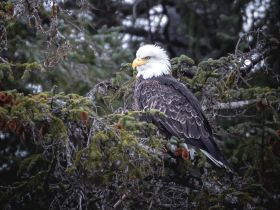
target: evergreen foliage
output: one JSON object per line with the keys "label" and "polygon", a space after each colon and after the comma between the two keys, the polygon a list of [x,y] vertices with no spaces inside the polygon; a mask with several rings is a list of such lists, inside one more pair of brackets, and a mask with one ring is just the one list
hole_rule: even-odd
{"label": "evergreen foliage", "polygon": [[[280,205],[280,148],[279,29],[279,5],[276,1],[237,1],[233,4],[217,1],[136,1],[132,4],[127,1],[67,1],[39,0],[15,1],[5,0],[0,3],[0,209],[11,209],[278,209]],[[198,153],[192,162],[182,148],[185,144],[180,139],[165,137],[151,122],[140,120],[148,116],[164,114],[156,110],[142,111],[134,110],[132,97],[135,80],[135,75],[128,62],[132,60],[135,49],[143,39],[164,44],[172,57],[172,74],[195,93],[214,129],[216,141],[224,152],[232,167],[233,173],[211,165],[203,154]],[[247,32],[240,33],[248,15],[242,14],[251,3],[255,9],[262,2],[264,6],[264,16],[257,16]],[[152,20],[154,8],[160,16],[168,17],[166,25],[158,24],[155,29],[149,24],[139,28],[139,21]],[[123,24],[126,18],[134,21],[134,25]],[[177,20],[178,29],[173,28]]]}

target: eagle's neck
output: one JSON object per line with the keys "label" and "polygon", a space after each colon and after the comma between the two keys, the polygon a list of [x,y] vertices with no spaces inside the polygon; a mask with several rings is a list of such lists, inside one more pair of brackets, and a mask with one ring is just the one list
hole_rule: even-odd
{"label": "eagle's neck", "polygon": [[170,60],[164,60],[160,62],[156,61],[152,61],[144,65],[140,66],[139,66],[137,70],[138,70],[137,77],[143,77],[143,79],[148,79],[153,77],[164,76],[162,75],[167,75],[171,74],[171,65],[169,61]]}

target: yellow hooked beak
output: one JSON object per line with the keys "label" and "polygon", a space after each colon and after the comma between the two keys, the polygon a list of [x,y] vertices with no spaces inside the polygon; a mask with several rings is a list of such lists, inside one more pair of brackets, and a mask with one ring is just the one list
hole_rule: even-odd
{"label": "yellow hooked beak", "polygon": [[132,64],[132,68],[134,69],[139,66],[146,64],[148,62],[145,60],[140,58],[136,58],[136,60],[135,58]]}

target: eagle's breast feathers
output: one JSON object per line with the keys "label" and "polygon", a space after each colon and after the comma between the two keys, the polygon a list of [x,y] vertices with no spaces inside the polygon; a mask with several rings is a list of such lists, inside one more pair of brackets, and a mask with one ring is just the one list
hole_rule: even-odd
{"label": "eagle's breast feathers", "polygon": [[196,111],[189,100],[180,90],[178,86],[172,78],[171,76],[160,76],[162,77],[153,78],[140,81],[136,88],[135,94],[136,104],[138,104],[138,109],[146,110],[150,109],[154,109],[158,110],[165,115],[155,115],[153,120],[157,123],[164,124],[169,132],[173,135],[182,138],[189,138],[193,139],[208,138],[210,133],[209,126],[205,126],[209,122],[205,122],[205,118],[203,118],[203,114],[200,110],[199,104],[197,104]]}

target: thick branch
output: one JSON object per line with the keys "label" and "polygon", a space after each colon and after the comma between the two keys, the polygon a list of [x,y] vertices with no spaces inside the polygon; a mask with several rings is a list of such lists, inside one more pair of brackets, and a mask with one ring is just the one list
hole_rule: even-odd
{"label": "thick branch", "polygon": [[[212,106],[211,109],[218,110],[231,109],[235,109],[242,108],[249,105],[256,103],[259,100],[255,99],[253,99],[251,100],[235,101],[234,102],[222,103],[218,103]],[[209,110],[210,108],[203,106],[203,110]]]}

